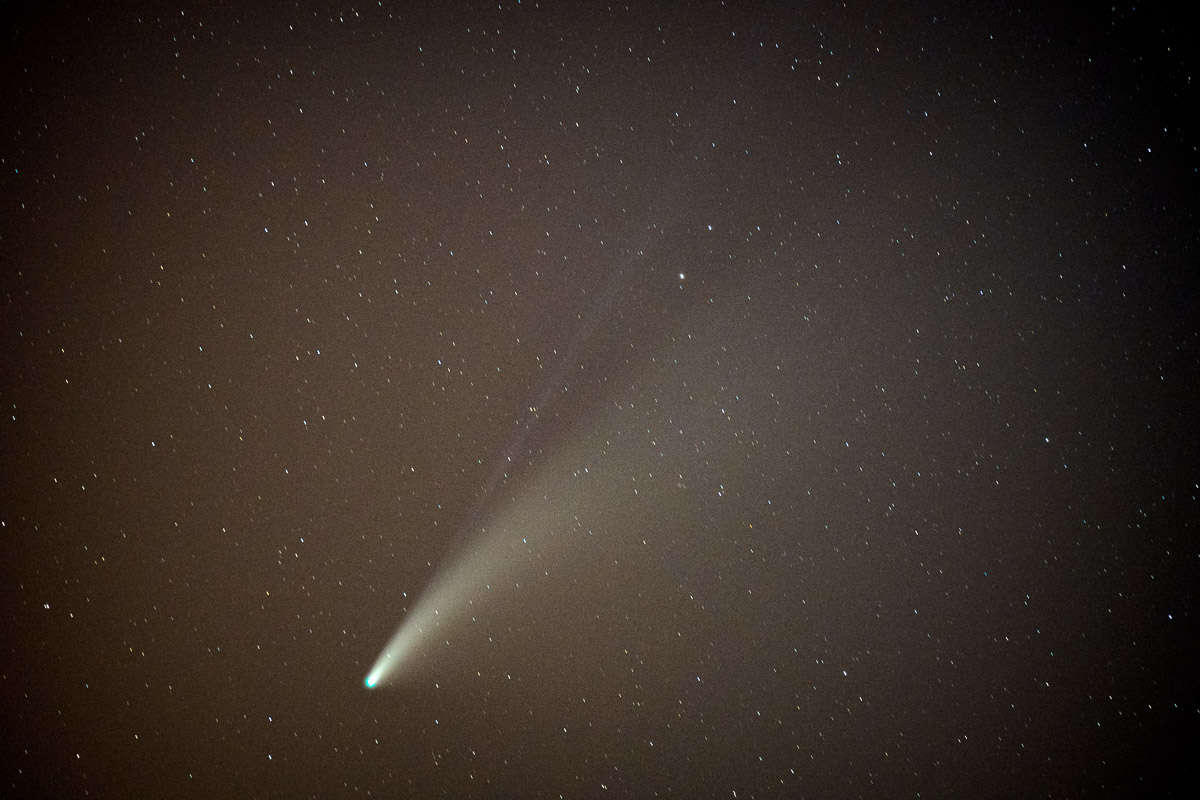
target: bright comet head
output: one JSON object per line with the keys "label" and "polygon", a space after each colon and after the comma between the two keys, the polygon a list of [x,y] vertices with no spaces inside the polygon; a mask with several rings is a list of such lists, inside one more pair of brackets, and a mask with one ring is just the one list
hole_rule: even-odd
{"label": "bright comet head", "polygon": [[364,683],[367,688],[376,688],[381,682],[386,675],[387,671],[391,665],[391,654],[388,650],[380,655],[372,669],[364,679]]}

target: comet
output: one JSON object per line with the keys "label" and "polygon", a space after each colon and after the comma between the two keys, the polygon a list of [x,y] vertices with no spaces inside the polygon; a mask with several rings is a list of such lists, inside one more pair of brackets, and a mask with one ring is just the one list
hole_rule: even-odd
{"label": "comet", "polygon": [[[538,507],[537,499],[532,498],[509,509],[509,516],[516,510],[526,515],[524,520],[510,519],[511,524],[498,523],[489,531],[469,524],[464,532],[471,542],[467,549],[441,566],[430,587],[402,623],[378,657],[363,683],[369,689],[377,688],[408,667],[421,655],[420,645],[431,631],[459,615],[469,606],[475,592],[486,591],[513,565],[519,562],[522,550],[528,555],[529,535],[539,535],[548,531],[544,516],[534,525],[521,505]],[[621,289],[629,284],[624,270],[617,269],[596,299],[592,310],[569,342],[564,355],[533,404],[529,406],[530,416],[517,423],[508,445],[498,459],[475,504],[475,512],[468,518],[474,521],[484,518],[496,487],[511,478],[510,472],[519,462],[527,441],[536,429],[542,417],[562,391],[572,369],[578,369],[579,354],[616,302]]]}
{"label": "comet", "polygon": [[523,483],[521,490],[493,509],[485,525],[470,529],[470,544],[442,563],[416,605],[411,608],[364,678],[364,687],[373,690],[410,674],[451,640],[446,631],[470,623],[482,607],[503,607],[525,594],[527,584],[559,577],[588,551],[586,521],[600,514],[611,517],[611,487],[620,480],[617,473],[629,463],[619,454],[600,456],[580,441],[572,447],[558,446],[558,453]]}
{"label": "comet", "polygon": [[548,546],[555,540],[554,531],[561,526],[562,503],[551,501],[547,495],[537,497],[526,494],[498,513],[494,522],[478,530],[471,546],[444,564],[414,608],[410,611],[378,657],[363,682],[367,688],[374,689],[409,671],[428,655],[428,646],[442,628],[462,621],[477,602],[481,603],[502,586],[511,584],[510,578],[531,562],[548,552]]}
{"label": "comet", "polygon": [[[467,607],[474,591],[480,588],[484,567],[489,561],[488,555],[477,550],[458,559],[458,563],[443,572],[443,578],[436,578],[434,583],[404,620],[378,657],[364,681],[367,688],[376,688],[407,668],[411,667],[422,653],[422,646],[433,632],[444,623],[460,615]],[[487,550],[498,550],[501,543],[491,542]],[[482,583],[483,591],[490,589],[490,584]]]}
{"label": "comet", "polygon": [[[651,231],[661,236],[661,225],[645,226],[643,247],[630,247],[627,264],[613,271],[564,350],[564,354],[528,407],[530,414],[517,422],[507,447],[500,453],[457,539],[468,543],[440,565],[429,587],[392,636],[363,680],[366,688],[374,690],[408,671],[429,655],[428,646],[437,630],[464,616],[473,603],[509,578],[519,567],[548,554],[547,545],[569,538],[554,535],[567,529],[586,505],[602,501],[603,493],[596,493],[595,453],[591,456],[592,470],[566,467],[571,460],[559,442],[553,449],[557,457],[540,465],[539,476],[519,476],[525,492],[500,510],[491,496],[499,485],[511,486],[522,463],[528,463],[526,443],[550,408],[581,368],[580,356],[603,321],[620,305],[623,291],[654,273],[635,266],[650,244]],[[571,440],[572,444],[583,445],[586,437]],[[539,539],[536,552],[530,537]],[[486,528],[478,524],[481,519],[490,523]]]}

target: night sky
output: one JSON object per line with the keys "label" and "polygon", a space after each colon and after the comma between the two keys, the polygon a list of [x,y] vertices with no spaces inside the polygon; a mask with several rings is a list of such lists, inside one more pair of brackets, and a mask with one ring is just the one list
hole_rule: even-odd
{"label": "night sky", "polygon": [[[1192,33],[1159,10],[1104,5],[1082,14],[991,4],[498,3],[466,5],[170,4],[5,7],[0,45],[0,611],[0,797],[776,798],[1102,797],[1196,788],[1200,695],[1195,678],[1200,560],[1195,388],[1200,382],[1198,166]],[[385,651],[395,663],[373,689],[366,678]]]}

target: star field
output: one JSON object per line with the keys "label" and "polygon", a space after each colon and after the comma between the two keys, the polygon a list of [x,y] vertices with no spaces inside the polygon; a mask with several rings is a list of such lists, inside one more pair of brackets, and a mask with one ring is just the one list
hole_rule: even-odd
{"label": "star field", "polygon": [[1195,66],[1178,20],[1138,5],[1079,12],[1002,5],[449,3],[445,6],[379,3],[356,8],[306,4],[86,5],[4,12],[0,130],[0,398],[2,402],[0,795],[16,797],[982,797],[1192,796],[1200,704],[1196,686],[1197,460],[1191,429],[1198,369]]}

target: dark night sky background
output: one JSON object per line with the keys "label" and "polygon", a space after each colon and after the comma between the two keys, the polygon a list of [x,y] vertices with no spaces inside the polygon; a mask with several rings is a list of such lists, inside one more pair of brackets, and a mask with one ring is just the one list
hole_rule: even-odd
{"label": "dark night sky background", "polygon": [[[1200,379],[1196,287],[1198,153],[1190,33],[1154,9],[1102,6],[1076,15],[997,4],[502,4],[461,5],[116,5],[4,10],[0,102],[0,445],[0,779],[2,797],[1099,797],[1195,788],[1198,543],[1194,389]],[[494,588],[462,587],[472,606],[426,639],[402,678],[371,691],[362,681],[389,638],[458,550],[489,541],[508,548],[486,567]]]}

